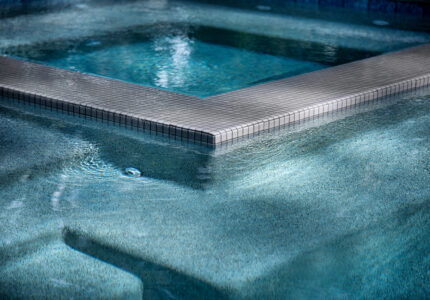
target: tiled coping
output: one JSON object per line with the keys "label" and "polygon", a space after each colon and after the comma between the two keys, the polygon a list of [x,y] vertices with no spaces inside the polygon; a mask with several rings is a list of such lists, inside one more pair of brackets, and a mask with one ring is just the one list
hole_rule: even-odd
{"label": "tiled coping", "polygon": [[15,59],[0,56],[0,96],[9,97],[73,114],[77,114],[136,128],[143,131],[155,132],[172,137],[213,146],[239,138],[251,136],[265,130],[277,128],[315,116],[430,85],[430,44],[416,47],[326,69],[259,85],[206,98],[200,98],[124,82],[107,78],[74,72]]}

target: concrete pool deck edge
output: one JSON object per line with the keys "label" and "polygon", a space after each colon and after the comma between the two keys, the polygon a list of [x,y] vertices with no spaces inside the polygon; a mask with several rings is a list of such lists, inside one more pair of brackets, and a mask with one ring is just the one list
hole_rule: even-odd
{"label": "concrete pool deck edge", "polygon": [[121,125],[213,147],[240,138],[249,137],[270,129],[278,128],[316,116],[416,89],[430,85],[430,44],[423,45],[305,74],[266,83],[206,98],[200,98],[102,77],[65,70],[8,57],[0,56],[0,96],[13,98],[17,100],[99,120],[113,122]]}

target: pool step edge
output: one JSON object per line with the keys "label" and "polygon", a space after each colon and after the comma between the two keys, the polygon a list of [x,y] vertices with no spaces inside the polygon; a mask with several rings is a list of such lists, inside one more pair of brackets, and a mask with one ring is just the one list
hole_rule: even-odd
{"label": "pool step edge", "polygon": [[135,129],[146,133],[160,135],[182,140],[188,142],[210,146],[216,145],[216,137],[213,133],[207,132],[192,128],[159,122],[145,118],[141,118],[130,114],[126,114],[113,110],[98,107],[94,104],[78,103],[74,103],[55,98],[20,90],[16,88],[0,85],[0,97],[13,99],[23,103],[38,106],[52,110],[78,116],[81,116],[103,122],[107,122],[128,128]]}
{"label": "pool step edge", "polygon": [[298,122],[306,121],[306,119],[317,117],[329,113],[344,109],[351,108],[355,106],[372,102],[387,97],[398,95],[407,92],[416,90],[420,88],[430,87],[430,74],[418,76],[410,79],[401,80],[397,82],[339,98],[320,103],[282,114],[270,117],[239,126],[225,129],[212,133],[214,137],[214,145],[229,142],[236,139],[247,137],[251,137],[256,134],[267,130],[285,127]]}
{"label": "pool step edge", "polygon": [[262,134],[266,131],[283,127],[328,113],[425,87],[430,86],[430,43],[410,48],[346,64],[251,87],[206,98],[200,98],[130,83],[108,78],[61,69],[0,55],[0,96],[37,106],[97,120],[109,122],[152,134],[166,136],[173,139],[213,147],[240,139]]}

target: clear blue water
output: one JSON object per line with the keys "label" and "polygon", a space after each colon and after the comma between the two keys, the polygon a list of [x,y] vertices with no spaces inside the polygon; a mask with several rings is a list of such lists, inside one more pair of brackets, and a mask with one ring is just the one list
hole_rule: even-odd
{"label": "clear blue water", "polygon": [[[0,242],[0,295],[20,298],[130,298],[167,299],[176,298],[235,299],[313,299],[426,298],[430,290],[430,90],[416,95],[408,95],[371,109],[356,109],[317,120],[313,126],[270,133],[226,148],[210,150],[70,116],[2,100],[0,107]],[[142,177],[127,177],[125,170],[130,167],[140,170]]]}
{"label": "clear blue water", "polygon": [[417,24],[408,23],[413,30],[399,27],[389,17],[382,26],[377,26],[371,16],[364,14],[359,17],[339,16],[329,18],[324,14],[314,11],[294,10],[280,14],[275,11],[266,12],[179,1],[132,1],[119,4],[87,1],[89,2],[71,4],[62,10],[48,10],[34,14],[28,13],[0,19],[0,53],[31,60],[53,66],[81,72],[90,73],[201,97],[205,97],[247,87],[261,83],[317,70],[424,43],[430,42],[430,34],[416,30]]}
{"label": "clear blue water", "polygon": [[[146,42],[139,42],[128,45],[113,46],[90,52],[77,52],[73,49],[71,54],[58,58],[43,60],[47,64],[62,68],[102,75],[127,81],[175,91],[202,97],[233,90],[249,86],[256,82],[261,82],[276,76],[280,78],[312,71],[324,68],[323,64],[304,61],[286,57],[269,55],[226,46],[206,43],[191,39],[186,36],[158,37]],[[98,43],[96,40],[91,43]]]}

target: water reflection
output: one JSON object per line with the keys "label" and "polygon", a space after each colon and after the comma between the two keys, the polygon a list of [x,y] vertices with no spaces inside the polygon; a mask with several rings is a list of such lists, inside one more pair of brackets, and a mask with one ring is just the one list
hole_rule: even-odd
{"label": "water reflection", "polygon": [[155,40],[153,44],[153,47],[155,55],[164,58],[159,65],[155,66],[155,85],[162,88],[183,87],[189,79],[189,70],[191,62],[192,47],[193,41],[185,35],[162,37]]}

